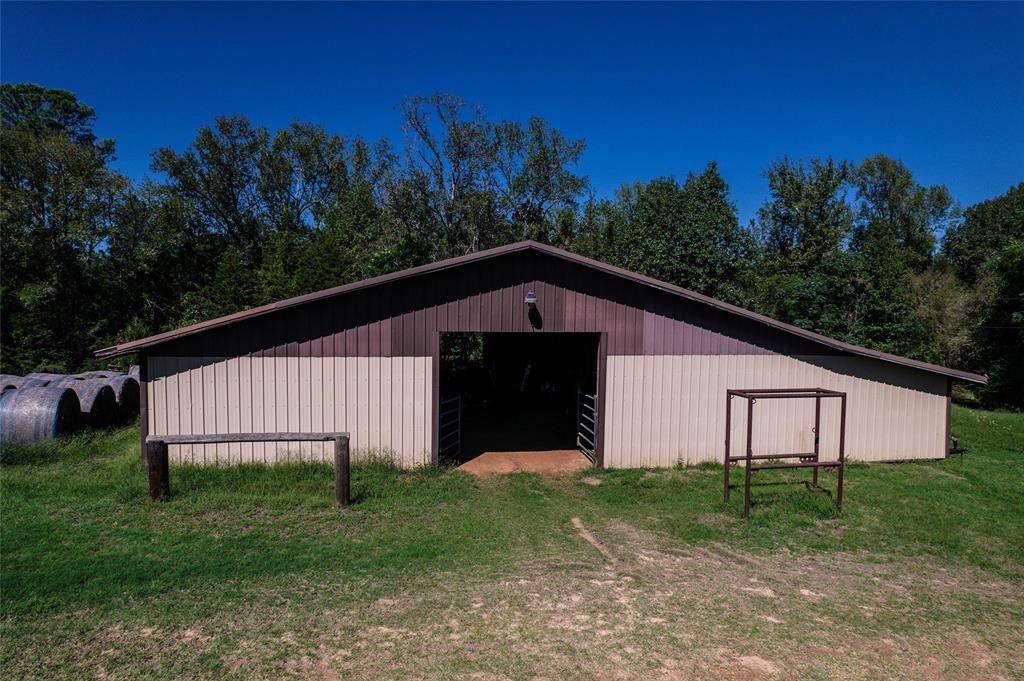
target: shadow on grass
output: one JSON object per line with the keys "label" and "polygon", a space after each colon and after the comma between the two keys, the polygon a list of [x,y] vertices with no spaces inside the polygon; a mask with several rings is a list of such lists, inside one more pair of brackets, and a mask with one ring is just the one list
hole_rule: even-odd
{"label": "shadow on grass", "polygon": [[136,440],[138,436],[138,426],[134,425],[126,427],[117,427],[87,430],[68,437],[62,437],[55,440],[28,444],[0,441],[0,465],[13,466],[49,464],[65,461],[74,462],[107,456],[120,449],[124,443]]}

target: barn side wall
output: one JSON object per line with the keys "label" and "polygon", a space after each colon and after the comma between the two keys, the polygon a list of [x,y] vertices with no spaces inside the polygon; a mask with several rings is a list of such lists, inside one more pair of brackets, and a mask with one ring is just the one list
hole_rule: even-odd
{"label": "barn side wall", "polygon": [[[432,394],[432,357],[150,357],[148,361],[147,406],[150,435],[250,432],[350,432],[352,450],[357,457],[373,451],[391,457],[406,468],[431,462]],[[250,462],[270,463],[282,461],[333,461],[333,454],[327,443],[240,443],[236,444],[171,446],[169,454],[174,463],[212,464]]]}
{"label": "barn side wall", "polygon": [[[848,392],[846,454],[851,459],[870,461],[944,457],[945,453],[946,377],[859,357],[758,355],[608,356],[605,416],[605,466],[612,467],[668,466],[721,460],[724,453],[726,389],[821,387]],[[759,400],[754,407],[753,453],[813,452],[814,400]],[[835,459],[838,453],[839,399],[822,399],[821,457]],[[746,400],[734,398],[731,429],[733,455],[744,454],[747,422]]]}

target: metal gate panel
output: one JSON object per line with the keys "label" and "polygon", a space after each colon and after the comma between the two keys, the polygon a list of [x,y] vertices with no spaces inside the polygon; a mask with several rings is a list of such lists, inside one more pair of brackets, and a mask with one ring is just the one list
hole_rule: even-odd
{"label": "metal gate panel", "polygon": [[459,456],[461,452],[461,393],[442,399],[439,404],[438,452],[440,457],[449,456]]}
{"label": "metal gate panel", "polygon": [[596,435],[598,431],[597,394],[588,394],[578,390],[577,445],[578,449],[591,461],[596,463]]}

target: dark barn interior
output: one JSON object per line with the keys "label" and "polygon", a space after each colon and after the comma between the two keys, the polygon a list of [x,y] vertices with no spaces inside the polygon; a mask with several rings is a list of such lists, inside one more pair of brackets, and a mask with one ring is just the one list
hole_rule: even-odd
{"label": "dark barn interior", "polygon": [[576,449],[579,392],[592,395],[596,390],[598,334],[584,333],[446,333],[441,336],[441,400],[459,395],[461,399],[461,447],[453,448],[447,460],[463,463],[485,452],[527,452]]}

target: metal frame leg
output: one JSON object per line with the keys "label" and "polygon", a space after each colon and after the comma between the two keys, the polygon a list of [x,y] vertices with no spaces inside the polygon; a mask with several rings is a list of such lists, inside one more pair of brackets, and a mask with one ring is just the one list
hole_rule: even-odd
{"label": "metal frame leg", "polygon": [[836,505],[838,510],[842,511],[844,477],[845,469],[845,436],[846,414],[846,395],[844,394],[841,398],[840,432],[839,449],[839,463]]}
{"label": "metal frame leg", "polygon": [[749,520],[750,508],[751,504],[750,491],[752,471],[753,454],[752,449],[752,427],[754,399],[748,397],[747,424],[747,431],[745,477],[744,508],[744,518]]}
{"label": "metal frame leg", "polygon": [[725,451],[723,463],[724,467],[723,503],[728,503],[730,496],[730,444],[731,422],[731,403],[733,396],[727,392],[725,427]]}
{"label": "metal frame leg", "polygon": [[[821,404],[821,397],[815,397],[815,415],[814,438],[814,463],[819,462],[820,426]],[[816,466],[813,470],[812,484],[816,489],[818,486],[818,478],[819,472]]]}

